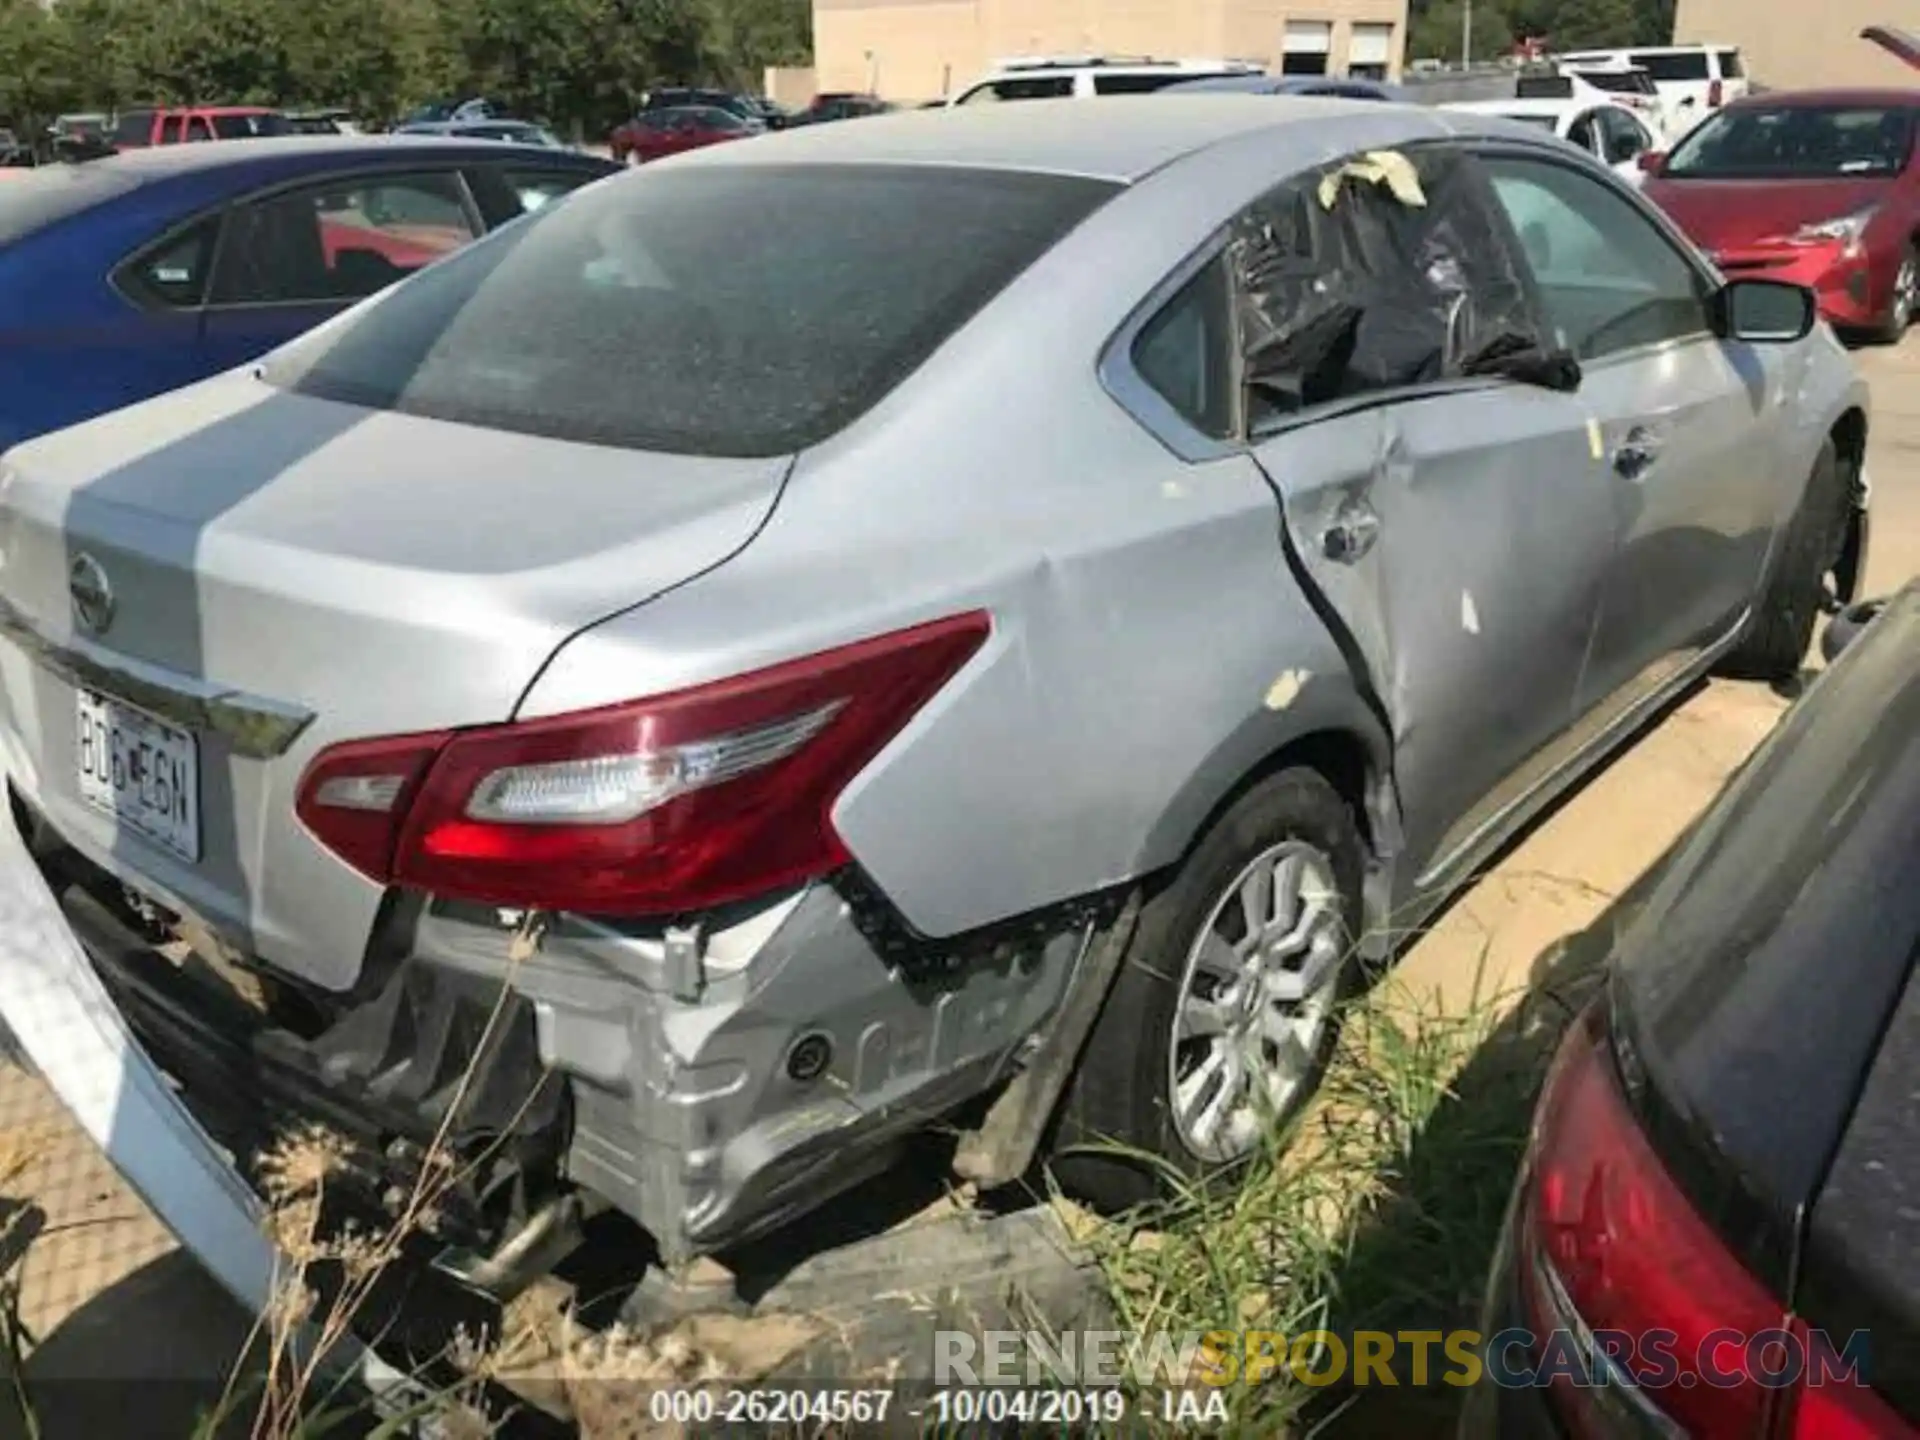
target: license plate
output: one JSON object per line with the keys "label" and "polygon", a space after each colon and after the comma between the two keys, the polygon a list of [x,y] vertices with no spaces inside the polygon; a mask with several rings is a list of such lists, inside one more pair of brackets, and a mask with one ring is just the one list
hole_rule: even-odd
{"label": "license plate", "polygon": [[86,803],[186,860],[198,861],[201,843],[196,739],[191,733],[89,692],[77,692],[76,760],[80,795]]}

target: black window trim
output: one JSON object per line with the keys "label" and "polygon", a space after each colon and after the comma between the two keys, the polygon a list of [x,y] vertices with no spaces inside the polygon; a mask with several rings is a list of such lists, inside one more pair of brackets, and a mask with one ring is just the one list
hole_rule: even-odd
{"label": "black window trim", "polygon": [[1635,362],[1659,353],[1696,344],[1705,339],[1719,343],[1709,324],[1709,303],[1725,283],[1674,223],[1594,155],[1584,161],[1504,138],[1468,141],[1469,151],[1482,159],[1509,159],[1552,166],[1579,175],[1621,197],[1657,231],[1693,275],[1702,313],[1702,329],[1690,334],[1646,342],[1591,359],[1581,358],[1582,369],[1588,373],[1618,364]]}
{"label": "black window trim", "polygon": [[[1337,157],[1269,185],[1236,209],[1234,218],[1217,229],[1149,293],[1108,340],[1095,371],[1110,397],[1180,460],[1196,465],[1254,451],[1297,429],[1380,407],[1519,384],[1501,376],[1458,376],[1382,389],[1334,400],[1269,419],[1256,429],[1249,425],[1245,401],[1244,357],[1236,334],[1230,348],[1234,414],[1233,434],[1225,438],[1209,435],[1157,390],[1133,364],[1133,349],[1142,333],[1201,270],[1224,255],[1235,219],[1279,191],[1322,171],[1345,157]],[[1487,145],[1471,137],[1437,137],[1410,141],[1391,147],[1406,155],[1451,149],[1479,159]],[[1555,157],[1547,145],[1565,149],[1566,142],[1551,137],[1545,144],[1502,140],[1496,148],[1527,158]],[[1237,282],[1229,274],[1230,307],[1237,315]],[[1577,162],[1566,167],[1588,173],[1599,168],[1595,160],[1586,168]],[[1504,213],[1490,218],[1511,229]]]}
{"label": "black window trim", "polygon": [[[488,225],[465,171],[472,165],[488,163],[479,159],[435,162],[423,156],[408,160],[398,159],[375,165],[316,172],[273,183],[221,201],[180,220],[118,262],[108,274],[109,287],[142,312],[170,314],[208,314],[336,303],[343,309],[356,301],[276,301],[211,303],[208,297],[228,240],[231,213],[238,208],[302,189],[346,181],[445,173],[455,180],[463,209],[476,241],[497,227]],[[210,219],[218,225],[200,301],[193,305],[172,305],[142,292],[144,288],[131,272]]]}

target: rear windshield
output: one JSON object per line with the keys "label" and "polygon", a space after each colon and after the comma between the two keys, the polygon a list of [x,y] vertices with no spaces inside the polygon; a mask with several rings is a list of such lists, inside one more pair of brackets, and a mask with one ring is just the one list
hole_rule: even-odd
{"label": "rear windshield", "polygon": [[1516,85],[1516,99],[1548,99],[1571,98],[1574,92],[1573,81],[1566,76],[1524,76],[1519,78]]}
{"label": "rear windshield", "polygon": [[1677,146],[1662,169],[1662,178],[1801,179],[1889,176],[1904,172],[1914,147],[1916,111],[1903,107],[1744,106],[1717,112]]}
{"label": "rear windshield", "polygon": [[138,181],[126,171],[110,169],[97,162],[85,165],[56,164],[34,168],[33,174],[10,180],[0,190],[0,247],[16,241],[44,227],[77,214],[105,200],[134,189]]}
{"label": "rear windshield", "polygon": [[1108,182],[1028,173],[880,166],[650,167],[606,186],[590,187],[417,274],[345,324],[296,342],[270,360],[265,378],[289,390],[346,403],[571,440],[690,454],[767,457],[803,449],[832,435],[870,408],[1063,235],[1119,189]]}
{"label": "rear windshield", "polygon": [[295,133],[293,126],[284,116],[276,113],[260,114],[216,114],[210,118],[216,136],[221,139],[236,139],[283,136]]}
{"label": "rear windshield", "polygon": [[1652,79],[1659,82],[1683,82],[1706,81],[1712,78],[1708,55],[1703,51],[1672,53],[1646,53],[1633,55],[1632,63],[1648,72]]}

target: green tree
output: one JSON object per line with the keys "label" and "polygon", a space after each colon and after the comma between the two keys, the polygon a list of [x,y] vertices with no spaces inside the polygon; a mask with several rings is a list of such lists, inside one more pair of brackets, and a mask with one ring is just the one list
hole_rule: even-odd
{"label": "green tree", "polygon": [[[1467,8],[1465,0],[1437,0],[1410,16],[1408,57],[1456,62],[1462,59],[1467,33]],[[1516,34],[1504,7],[1496,0],[1471,0],[1471,57],[1476,61],[1489,60],[1509,52]]]}

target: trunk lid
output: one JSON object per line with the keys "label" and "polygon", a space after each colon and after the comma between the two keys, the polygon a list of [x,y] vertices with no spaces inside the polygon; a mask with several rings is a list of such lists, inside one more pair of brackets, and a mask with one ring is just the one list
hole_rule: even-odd
{"label": "trunk lid", "polygon": [[[24,445],[10,454],[0,510],[0,593],[16,635],[0,657],[1,713],[15,781],[67,837],[123,878],[196,915],[245,950],[332,989],[356,977],[380,893],[312,842],[292,813],[299,772],[318,749],[340,740],[506,721],[545,661],[570,634],[718,565],[750,540],[775,503],[789,461],[687,458],[547,439],[356,407],[281,391],[237,373]],[[197,792],[197,820],[164,772],[130,824],[85,799],[80,772],[87,729],[80,687],[181,722],[167,698],[185,690],[213,703],[225,695],[264,730],[223,725],[213,709],[189,717],[198,759],[184,762],[164,733],[134,766],[186,766]],[[82,617],[100,618],[102,580],[112,593],[109,623],[90,633]]]}
{"label": "trunk lid", "polygon": [[1920,36],[1896,27],[1875,25],[1867,27],[1861,31],[1861,38],[1879,46],[1910,66],[1920,69]]}
{"label": "trunk lid", "polygon": [[1662,207],[1694,242],[1709,252],[1745,247],[1790,236],[1802,226],[1845,217],[1882,200],[1893,182],[1885,179],[1863,180],[1842,178],[1801,180],[1693,180],[1653,177],[1646,186],[1647,195]]}

